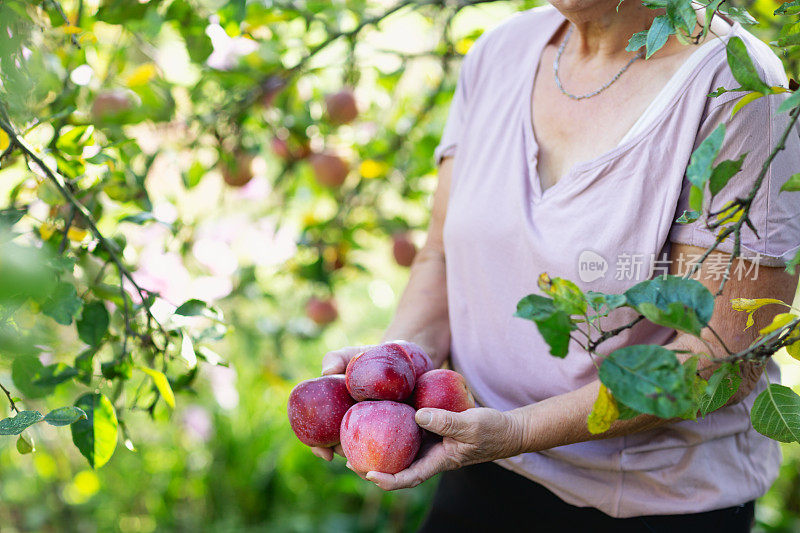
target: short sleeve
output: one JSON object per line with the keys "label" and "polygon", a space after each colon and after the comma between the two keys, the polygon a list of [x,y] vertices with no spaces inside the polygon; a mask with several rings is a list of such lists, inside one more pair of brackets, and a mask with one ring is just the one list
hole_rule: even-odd
{"label": "short sleeve", "polygon": [[[730,99],[709,108],[696,139],[695,148],[722,122],[726,122],[726,134],[716,163],[726,160],[735,160],[746,153],[742,168],[714,198],[710,205],[711,211],[718,211],[728,202],[748,194],[760,172],[763,164],[779,141],[789,122],[788,113],[775,114],[785,95],[776,95],[758,99],[746,105],[731,119],[731,112],[739,99]],[[766,266],[781,266],[794,257],[800,245],[800,192],[781,191],[781,186],[795,173],[800,171],[800,138],[797,128],[793,128],[786,140],[785,147],[774,159],[752,204],[750,215],[757,234],[745,225],[742,229],[740,255]],[[710,195],[707,188],[705,196],[706,201],[701,218],[692,224],[673,224],[670,233],[670,241],[708,248],[714,243],[716,235],[705,227]],[[689,209],[689,194],[691,185],[685,177],[675,216]],[[735,239],[731,236],[716,249],[732,254]]]}
{"label": "short sleeve", "polygon": [[454,155],[464,127],[468,98],[474,83],[474,65],[481,42],[480,38],[473,46],[463,61],[460,70],[456,88],[450,106],[446,123],[440,142],[436,148],[434,154],[436,165],[440,164],[443,159]]}

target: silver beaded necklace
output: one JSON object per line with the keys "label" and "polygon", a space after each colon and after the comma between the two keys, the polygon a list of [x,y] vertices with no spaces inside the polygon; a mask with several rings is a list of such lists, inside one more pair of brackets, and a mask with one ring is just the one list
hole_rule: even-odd
{"label": "silver beaded necklace", "polygon": [[574,29],[570,26],[564,39],[559,47],[553,65],[555,80],[557,86],[561,93],[574,100],[580,100],[589,98],[595,96],[603,91],[616,82],[619,78],[635,61],[643,56],[642,50],[628,62],[613,78],[598,89],[589,93],[582,95],[576,95],[565,90],[559,77],[559,72],[560,60],[569,39]]}

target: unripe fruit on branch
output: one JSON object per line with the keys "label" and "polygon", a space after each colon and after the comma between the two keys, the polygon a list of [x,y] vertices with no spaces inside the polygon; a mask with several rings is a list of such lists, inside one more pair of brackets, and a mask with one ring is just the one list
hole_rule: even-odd
{"label": "unripe fruit on branch", "polygon": [[222,162],[221,173],[226,184],[233,187],[242,187],[251,181],[253,177],[252,165],[254,157],[243,150],[237,150],[234,155],[233,161]]}
{"label": "unripe fruit on branch", "polygon": [[297,437],[306,445],[313,446],[330,447],[339,443],[341,422],[348,409],[356,403],[354,399],[348,393],[343,375],[332,375],[304,381],[293,388],[290,394],[287,407],[290,424]]}
{"label": "unripe fruit on branch", "polygon": [[413,461],[420,447],[422,435],[421,428],[415,423],[415,409],[409,405],[390,401],[366,401],[358,403],[349,409],[342,420],[340,434],[342,447],[345,455],[353,468],[361,472],[375,471],[394,474],[407,468]]}
{"label": "unripe fruit on branch", "polygon": [[398,265],[405,267],[409,267],[412,265],[417,252],[417,248],[406,233],[400,233],[392,235],[393,243],[393,255]]}
{"label": "unripe fruit on branch", "polygon": [[385,343],[368,349],[352,358],[346,368],[346,383],[352,397],[359,401],[366,400],[384,400],[403,401],[413,393],[415,382],[415,373],[413,364],[408,354],[400,345],[393,343]]}
{"label": "unripe fruit on branch", "polygon": [[325,300],[313,297],[308,300],[305,310],[307,316],[318,325],[323,326],[329,324],[337,319],[338,313],[335,303],[333,299],[325,299]]}
{"label": "unripe fruit on branch", "polygon": [[304,159],[310,155],[310,148],[307,142],[299,143],[295,142],[290,139],[283,139],[279,137],[274,137],[271,142],[271,147],[274,154],[281,159],[288,162]]}
{"label": "unripe fruit on branch", "polygon": [[337,155],[330,153],[315,153],[310,156],[309,159],[311,165],[316,179],[321,185],[329,187],[340,187],[345,180],[349,172],[349,167],[345,161]]}
{"label": "unripe fruit on branch", "polygon": [[358,109],[353,91],[350,89],[344,89],[339,92],[327,95],[325,99],[327,117],[332,124],[339,125],[350,123],[358,117]]}

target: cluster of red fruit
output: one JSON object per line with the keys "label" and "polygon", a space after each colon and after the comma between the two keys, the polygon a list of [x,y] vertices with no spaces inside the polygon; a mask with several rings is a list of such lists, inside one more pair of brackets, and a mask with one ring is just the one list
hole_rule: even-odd
{"label": "cluster of red fruit", "polygon": [[326,376],[301,382],[291,392],[288,404],[288,414],[291,427],[299,439],[309,446],[330,447],[341,443],[343,452],[354,469],[361,472],[375,471],[394,474],[408,467],[417,456],[423,437],[423,430],[415,423],[415,411],[422,408],[435,408],[458,412],[474,407],[474,401],[462,376],[456,372],[444,369],[434,369],[431,360],[420,346],[406,341],[397,341],[372,347],[355,356],[347,366],[345,375]]}
{"label": "cluster of red fruit", "polygon": [[[277,136],[272,139],[271,146],[274,154],[285,161],[290,162],[308,159],[318,183],[327,187],[338,187],[343,184],[350,171],[350,166],[341,156],[331,151],[313,152],[307,140],[298,140],[291,138]],[[335,126],[347,124],[355,120],[359,113],[354,93],[351,89],[346,88],[335,93],[327,95],[325,99],[327,120]],[[253,178],[252,166],[253,156],[240,148],[234,154],[233,160],[221,168],[225,183],[233,187],[243,187]],[[275,98],[282,88],[282,83],[266,88],[262,102],[265,106],[271,106]]]}

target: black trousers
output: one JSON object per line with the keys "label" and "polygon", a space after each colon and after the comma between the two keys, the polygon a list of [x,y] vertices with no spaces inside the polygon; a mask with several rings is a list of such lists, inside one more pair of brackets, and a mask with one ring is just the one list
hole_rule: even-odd
{"label": "black trousers", "polygon": [[493,463],[483,463],[442,474],[430,512],[418,531],[425,533],[487,531],[523,531],[565,533],[588,533],[608,531],[618,533],[745,533],[750,531],[754,521],[754,501],[729,508],[694,514],[645,516],[621,519],[611,517],[596,509],[577,507],[568,504],[540,485]]}

